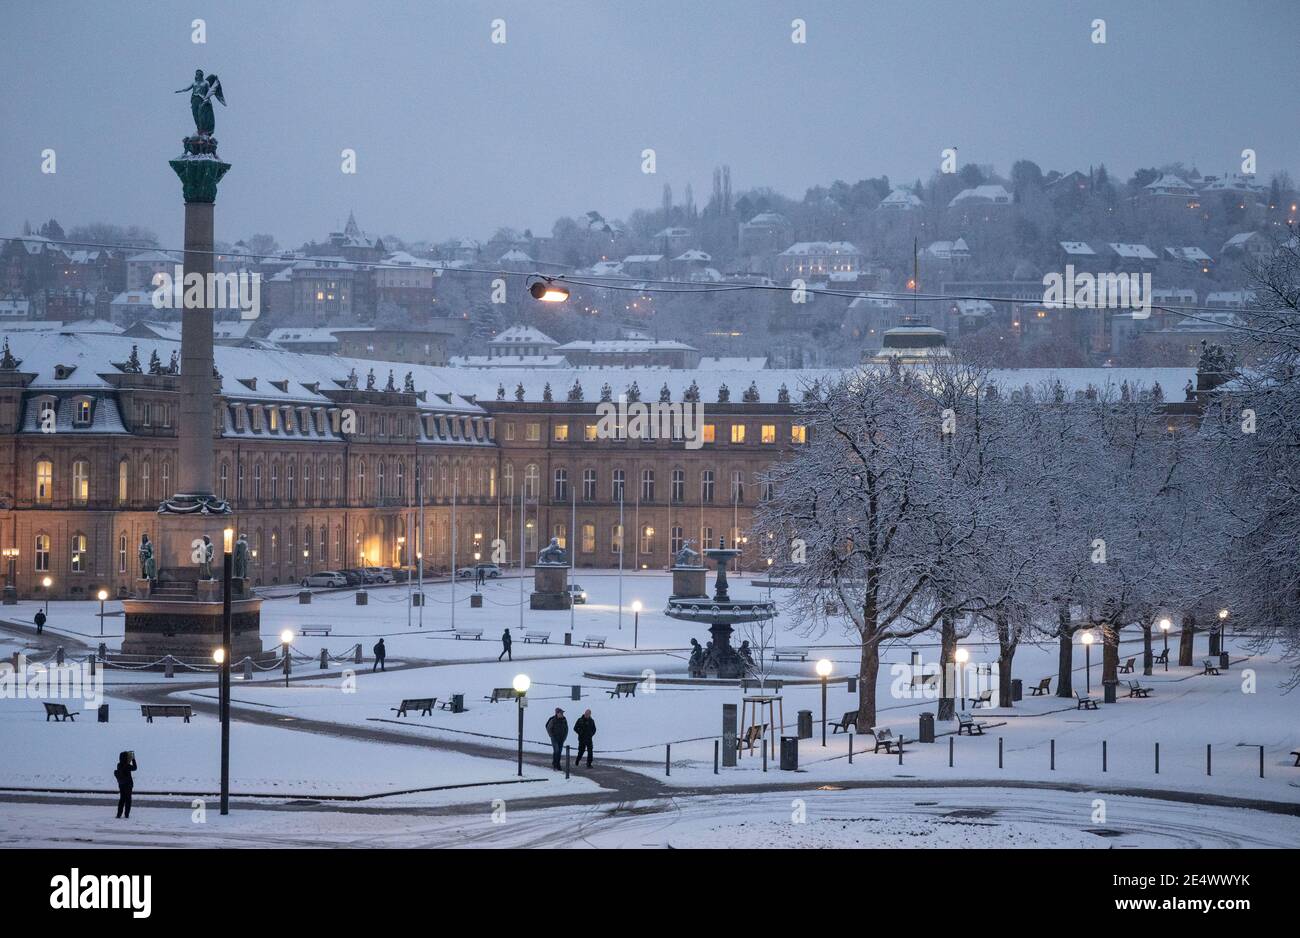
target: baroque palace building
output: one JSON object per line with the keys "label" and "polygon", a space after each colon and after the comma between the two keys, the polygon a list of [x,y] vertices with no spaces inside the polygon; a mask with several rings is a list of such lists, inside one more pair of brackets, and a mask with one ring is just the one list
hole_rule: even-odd
{"label": "baroque palace building", "polygon": [[[578,566],[611,567],[663,569],[684,542],[741,541],[749,570],[762,565],[761,551],[746,542],[753,507],[763,495],[762,470],[804,439],[796,413],[797,389],[818,376],[811,372],[674,370],[663,368],[549,369],[543,372],[405,365],[249,348],[218,347],[215,351],[221,394],[211,427],[216,443],[214,492],[232,503],[235,528],[250,539],[254,585],[297,583],[310,572],[364,566],[413,567],[421,557],[426,575],[451,569],[454,505],[457,567],[481,560],[518,563],[521,536],[527,564],[552,536],[575,549]],[[117,597],[134,583],[141,534],[156,540],[158,503],[173,491],[177,462],[178,378],[173,361],[179,342],[53,330],[13,335],[0,358],[0,538],[19,597],[42,597],[47,576],[50,598],[93,598],[101,587]],[[613,397],[646,388],[645,400],[699,398],[703,445],[690,449],[685,440],[602,438],[597,414],[602,391]]]}

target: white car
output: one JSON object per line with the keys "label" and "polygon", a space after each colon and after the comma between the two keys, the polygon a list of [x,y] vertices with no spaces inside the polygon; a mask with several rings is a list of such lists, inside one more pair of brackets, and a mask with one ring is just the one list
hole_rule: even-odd
{"label": "white car", "polygon": [[395,578],[391,569],[386,567],[367,567],[364,572],[369,575],[375,578],[375,582],[382,583],[393,583]]}
{"label": "white car", "polygon": [[303,578],[301,586],[306,587],[314,586],[327,587],[347,587],[347,580],[341,573],[330,571],[324,571],[311,574]]}

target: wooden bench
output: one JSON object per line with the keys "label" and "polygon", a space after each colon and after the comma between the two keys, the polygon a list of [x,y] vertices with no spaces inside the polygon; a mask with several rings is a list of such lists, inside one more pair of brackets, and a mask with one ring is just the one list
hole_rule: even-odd
{"label": "wooden bench", "polygon": [[756,746],[760,744],[765,736],[767,724],[756,724],[749,727],[743,735],[737,738],[737,751],[747,748],[752,752]]}
{"label": "wooden bench", "polygon": [[419,715],[424,716],[431,715],[438,698],[423,698],[403,699],[398,707],[390,709],[395,711],[398,717],[402,717],[407,716],[407,711],[411,709],[417,710]]}
{"label": "wooden bench", "polygon": [[551,632],[535,631],[526,631],[524,638],[525,643],[536,642],[544,644],[548,644]]}
{"label": "wooden bench", "polygon": [[458,640],[465,638],[471,638],[475,640],[480,640],[484,629],[478,628],[476,629],[457,629],[453,631],[454,637]]}
{"label": "wooden bench", "polygon": [[1136,657],[1130,657],[1118,668],[1118,673],[1133,673],[1135,669],[1135,665]]}
{"label": "wooden bench", "polygon": [[1098,700],[1090,696],[1080,696],[1077,691],[1073,691],[1073,695],[1076,701],[1076,709],[1094,710],[1098,710]]}
{"label": "wooden bench", "polygon": [[483,699],[494,703],[503,700],[514,699],[519,695],[513,687],[499,687],[493,689],[490,696]]}
{"label": "wooden bench", "polygon": [[314,636],[329,637],[332,630],[332,626],[324,625],[316,625],[312,626],[304,626],[300,627],[299,633],[301,637]]}
{"label": "wooden bench", "polygon": [[873,752],[878,753],[883,745],[887,754],[902,752],[902,739],[893,735],[892,730],[885,728],[875,728],[870,731],[875,741]]}
{"label": "wooden bench", "polygon": [[1146,698],[1151,694],[1152,688],[1143,686],[1136,680],[1127,682],[1129,690],[1128,697]]}
{"label": "wooden bench", "polygon": [[831,724],[832,728],[832,735],[841,731],[848,732],[850,728],[855,727],[858,720],[859,710],[852,710],[844,713],[840,720]]}
{"label": "wooden bench", "polygon": [[940,675],[937,671],[930,674],[914,674],[911,678],[910,685],[913,689],[919,686],[923,687],[930,684],[938,682]]}
{"label": "wooden bench", "polygon": [[779,661],[783,658],[793,658],[798,657],[800,661],[805,661],[810,651],[806,648],[798,647],[779,647],[773,649],[774,660]]}
{"label": "wooden bench", "polygon": [[957,735],[960,736],[964,730],[969,736],[979,735],[983,735],[984,724],[976,722],[972,716],[962,712],[957,713],[958,729]]}
{"label": "wooden bench", "polygon": [[1211,659],[1203,659],[1204,669],[1202,673],[1206,675],[1220,676],[1219,666]]}
{"label": "wooden bench", "polygon": [[972,709],[978,708],[982,705],[993,706],[992,701],[993,690],[989,689],[982,691],[978,697],[967,698],[968,703],[970,703]]}
{"label": "wooden bench", "polygon": [[1167,664],[1168,660],[1169,651],[1166,647],[1161,653],[1153,656],[1153,664]]}
{"label": "wooden bench", "polygon": [[636,682],[619,682],[611,689],[607,689],[607,693],[611,699],[624,696],[628,696],[635,697],[636,687]]}
{"label": "wooden bench", "polygon": [[141,706],[142,714],[148,723],[152,723],[155,717],[166,718],[183,718],[185,723],[189,723],[193,714],[191,705],[156,705],[146,704]]}
{"label": "wooden bench", "polygon": [[1040,696],[1050,693],[1051,677],[1045,677],[1035,686],[1031,688],[1031,696]]}
{"label": "wooden bench", "polygon": [[606,641],[606,636],[602,635],[586,635],[582,641],[582,647],[587,648],[593,647],[604,648]]}
{"label": "wooden bench", "polygon": [[57,703],[44,702],[44,707],[46,715],[46,722],[53,718],[55,722],[61,722],[67,720],[75,721],[76,713],[68,710],[65,704]]}

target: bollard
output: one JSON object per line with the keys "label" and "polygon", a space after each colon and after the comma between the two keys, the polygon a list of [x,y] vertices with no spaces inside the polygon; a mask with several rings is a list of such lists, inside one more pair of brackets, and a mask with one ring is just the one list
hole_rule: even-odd
{"label": "bollard", "polygon": [[768,753],[768,740],[764,736],[762,747],[762,771],[767,773]]}
{"label": "bollard", "polygon": [[568,646],[572,645],[572,632],[564,632],[564,645]]}
{"label": "bollard", "polygon": [[570,777],[571,746],[567,745],[565,747],[565,777],[567,781]]}
{"label": "bollard", "polygon": [[250,656],[246,656],[243,660],[243,671],[244,681],[251,682],[253,678],[253,662]]}
{"label": "bollard", "polygon": [[848,761],[850,765],[853,764],[854,748],[854,734],[851,728],[848,731]]}
{"label": "bollard", "polygon": [[1261,779],[1265,777],[1264,754],[1264,745],[1259,745],[1259,776]]}
{"label": "bollard", "polygon": [[320,660],[319,665],[320,669],[324,670],[328,669],[328,650],[323,647],[320,654]]}
{"label": "bollard", "polygon": [[1054,771],[1055,769],[1055,741],[1053,738],[1050,742],[1050,769]]}
{"label": "bollard", "polygon": [[1158,741],[1154,743],[1155,774],[1160,774],[1160,745]]}
{"label": "bollard", "polygon": [[363,663],[362,650],[362,646],[360,642],[358,642],[354,651],[354,663],[359,664]]}
{"label": "bollard", "polygon": [[165,667],[165,678],[170,679],[174,678],[174,660],[171,655],[167,655],[164,657]]}
{"label": "bollard", "polygon": [[954,767],[954,738],[949,735],[949,750],[948,759],[950,768]]}
{"label": "bollard", "polygon": [[900,734],[898,741],[898,763],[901,767],[903,764],[904,737]]}
{"label": "bollard", "polygon": [[722,704],[722,767],[735,767],[737,763],[737,714],[738,706],[734,704]]}
{"label": "bollard", "polygon": [[58,646],[56,653],[56,665],[60,666],[64,665],[65,655],[63,646]]}
{"label": "bollard", "polygon": [[671,776],[671,765],[670,761],[671,751],[671,744],[666,744],[665,768],[666,776]]}
{"label": "bollard", "polygon": [[1212,775],[1211,752],[1211,744],[1206,744],[1206,772],[1207,776]]}
{"label": "bollard", "polygon": [[571,700],[578,701],[581,699],[581,685],[571,685]]}
{"label": "bollard", "polygon": [[719,774],[719,759],[720,741],[715,739],[714,744],[714,755],[713,774]]}
{"label": "bollard", "polygon": [[1102,740],[1102,769],[1103,773],[1108,772],[1107,745],[1107,740]]}
{"label": "bollard", "polygon": [[1003,737],[998,737],[998,765],[999,769],[1004,769],[1003,754]]}

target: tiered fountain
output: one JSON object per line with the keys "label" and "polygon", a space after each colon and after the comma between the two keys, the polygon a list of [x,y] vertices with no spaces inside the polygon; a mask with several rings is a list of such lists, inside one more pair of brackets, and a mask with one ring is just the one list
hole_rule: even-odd
{"label": "tiered fountain", "polygon": [[768,601],[734,600],[729,597],[727,575],[728,563],[743,552],[737,549],[725,547],[725,540],[720,537],[718,548],[705,548],[702,554],[718,563],[714,597],[674,595],[669,601],[664,613],[669,617],[687,622],[708,622],[712,641],[699,663],[703,673],[727,679],[739,679],[745,676],[746,662],[730,644],[734,625],[770,620],[778,614],[775,603]]}

